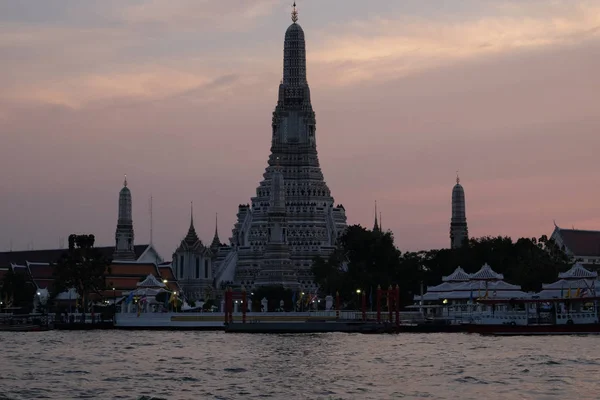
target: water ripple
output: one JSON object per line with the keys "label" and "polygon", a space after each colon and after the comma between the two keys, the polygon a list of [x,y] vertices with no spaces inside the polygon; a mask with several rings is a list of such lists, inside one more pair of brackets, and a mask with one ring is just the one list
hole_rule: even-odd
{"label": "water ripple", "polygon": [[491,400],[576,398],[580,400],[598,399],[596,377],[600,372],[600,341],[593,337],[513,338],[495,338],[458,334],[398,335],[317,334],[313,335],[229,335],[220,332],[150,332],[92,331],[84,332],[52,331],[40,335],[0,332],[0,341],[6,345],[0,346],[0,400],[96,398],[119,399],[273,399],[300,398],[329,400],[338,399],[455,399],[459,393],[461,399]]}

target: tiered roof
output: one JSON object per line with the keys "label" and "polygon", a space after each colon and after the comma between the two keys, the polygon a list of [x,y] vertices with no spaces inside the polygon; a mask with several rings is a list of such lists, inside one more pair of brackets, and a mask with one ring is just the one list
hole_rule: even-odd
{"label": "tiered roof", "polygon": [[558,275],[560,279],[550,284],[542,284],[543,289],[538,295],[541,299],[585,297],[592,297],[597,295],[596,288],[600,288],[600,284],[597,280],[598,276],[597,272],[593,272],[586,269],[579,263],[573,266],[570,270]]}
{"label": "tiered roof", "polygon": [[159,281],[156,277],[152,275],[148,275],[142,282],[138,282],[137,285],[138,288],[163,288],[166,286],[163,282]]}
{"label": "tiered roof", "polygon": [[487,264],[484,264],[480,270],[473,274],[471,274],[471,279],[474,280],[503,280],[504,278],[503,274],[497,273],[493,271],[490,265],[486,263]]}
{"label": "tiered roof", "polygon": [[[492,270],[486,262],[480,270],[472,274],[468,274],[459,266],[451,275],[442,278],[443,282],[439,285],[427,288],[427,293],[424,294],[423,300],[428,301],[435,301],[443,299],[476,299],[481,297],[503,299],[531,297],[527,293],[523,292],[519,286],[508,283],[503,280],[503,275]],[[414,300],[421,300],[421,295],[415,295]]]}
{"label": "tiered roof", "polygon": [[459,266],[456,269],[451,275],[441,278],[443,282],[466,281],[470,280],[471,279],[471,275],[467,273]]}
{"label": "tiered roof", "polygon": [[552,236],[558,236],[560,243],[565,246],[566,250],[573,255],[579,257],[587,256],[590,257],[600,257],[600,231],[568,229],[563,229],[557,226],[556,226]]}
{"label": "tiered roof", "polygon": [[559,273],[558,277],[561,279],[596,279],[599,273],[590,271],[586,269],[579,263],[577,263],[569,270],[563,273]]}
{"label": "tiered roof", "polygon": [[[18,251],[0,252],[0,267],[6,268],[14,264],[24,266],[28,263],[53,263],[58,261],[62,255],[64,253],[68,251],[68,249],[48,249],[46,250],[36,250]],[[110,260],[112,257],[114,250],[114,246],[106,246],[104,247],[96,247],[104,257]],[[135,245],[134,248],[135,255],[138,260],[151,245]]]}

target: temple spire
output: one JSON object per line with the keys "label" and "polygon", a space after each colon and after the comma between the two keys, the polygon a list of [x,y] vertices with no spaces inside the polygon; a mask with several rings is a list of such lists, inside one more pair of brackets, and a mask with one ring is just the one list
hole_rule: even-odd
{"label": "temple spire", "polygon": [[456,184],[452,191],[452,209],[450,229],[450,234],[451,248],[459,248],[468,242],[468,231],[466,215],[466,209],[465,194],[463,186],[460,184],[460,180],[457,170]]}
{"label": "temple spire", "polygon": [[211,243],[210,248],[213,253],[216,253],[221,245],[220,239],[218,235],[218,213],[216,213],[215,218],[215,231],[213,239]]}
{"label": "temple spire", "polygon": [[190,229],[192,229],[194,228],[193,213],[193,200],[190,205]]}
{"label": "temple spire", "polygon": [[293,6],[293,10],[291,14],[291,18],[294,24],[298,21],[298,13],[296,8],[296,4],[294,1]]}
{"label": "temple spire", "polygon": [[124,178],[124,184],[123,182],[124,187],[127,187],[127,176],[125,173]]}
{"label": "temple spire", "polygon": [[380,231],[380,228],[378,222],[377,205],[377,201],[375,201],[374,221],[374,224],[373,231],[376,232]]}

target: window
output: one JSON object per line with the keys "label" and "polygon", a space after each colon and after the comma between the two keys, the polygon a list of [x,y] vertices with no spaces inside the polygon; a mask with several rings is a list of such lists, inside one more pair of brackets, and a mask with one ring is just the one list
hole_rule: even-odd
{"label": "window", "polygon": [[195,274],[196,279],[199,279],[200,275],[200,268],[199,257],[196,257],[196,276]]}
{"label": "window", "polygon": [[209,264],[208,260],[205,260],[204,265],[204,278],[207,279],[209,278]]}

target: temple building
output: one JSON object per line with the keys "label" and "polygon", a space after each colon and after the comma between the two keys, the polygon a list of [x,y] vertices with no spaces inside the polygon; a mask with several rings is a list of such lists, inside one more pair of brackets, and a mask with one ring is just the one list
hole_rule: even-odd
{"label": "temple building", "polygon": [[283,68],[283,78],[279,86],[277,104],[272,116],[271,151],[263,178],[249,204],[240,205],[229,246],[218,249],[215,272],[215,283],[218,287],[226,281],[249,287],[279,284],[289,287],[316,288],[311,273],[312,260],[317,256],[327,257],[334,249],[338,238],[346,227],[346,216],[343,206],[335,204],[320,167],[316,143],[316,121],[310,97],[310,91],[306,75],[306,60],[304,31],[297,22],[298,14],[294,5],[292,21],[285,34]]}
{"label": "temple building", "polygon": [[450,236],[451,248],[459,248],[468,242],[468,232],[466,216],[466,206],[464,189],[460,183],[460,179],[457,174],[456,183],[452,192],[452,214],[450,228]]}
{"label": "temple building", "polygon": [[[212,262],[214,255],[210,248],[205,246],[199,238],[194,227],[193,207],[191,211],[189,230],[186,235],[173,255],[172,266],[177,280],[181,286],[186,296],[189,300],[198,300],[212,298],[213,276],[213,271]],[[218,242],[218,235],[215,229],[215,236],[213,243]]]}
{"label": "temple building", "polygon": [[584,267],[596,271],[600,269],[600,231],[569,229],[561,228],[555,224],[555,228],[550,238],[574,261],[580,263]]}

